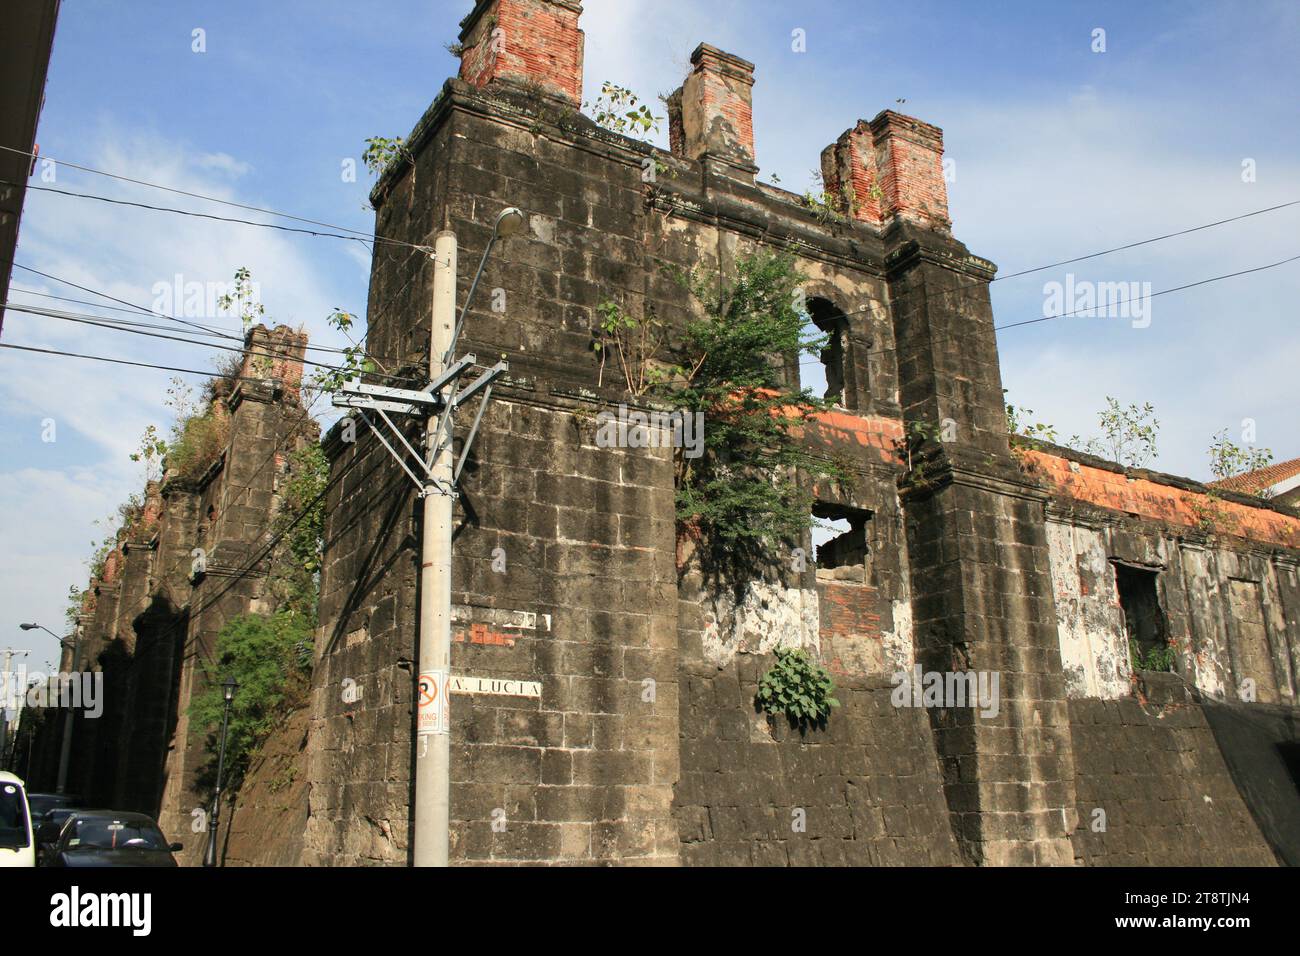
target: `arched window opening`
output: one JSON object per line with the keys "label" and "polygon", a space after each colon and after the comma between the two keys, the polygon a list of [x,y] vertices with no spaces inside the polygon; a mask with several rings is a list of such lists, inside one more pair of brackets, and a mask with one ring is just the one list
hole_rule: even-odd
{"label": "arched window opening", "polygon": [[845,358],[848,321],[844,313],[826,298],[809,298],[806,303],[804,333],[806,338],[826,337],[818,361],[804,354],[800,360],[800,382],[813,392],[844,407],[849,407],[846,398]]}

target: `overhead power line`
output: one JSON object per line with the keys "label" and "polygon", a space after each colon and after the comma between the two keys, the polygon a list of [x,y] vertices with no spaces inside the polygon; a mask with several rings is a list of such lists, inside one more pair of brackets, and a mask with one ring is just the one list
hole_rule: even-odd
{"label": "overhead power line", "polygon": [[[132,327],[136,324],[123,324],[116,320],[95,316],[90,316],[6,302],[3,307],[12,311],[68,321],[170,341],[242,354],[251,351],[246,348],[199,341],[181,336],[163,334],[145,329]],[[287,358],[300,361],[305,365],[338,372],[347,371],[347,368],[313,361],[270,346],[252,348],[252,354],[275,358]]]}
{"label": "overhead power line", "polygon": [[220,198],[148,181],[133,178],[60,159],[49,155],[38,157],[37,153],[0,145],[1,150],[33,158],[44,158],[60,165],[116,180],[245,210],[336,230],[342,232],[352,233],[354,237],[400,245],[423,251],[432,251],[429,247],[322,221]]}
{"label": "overhead power line", "polygon": [[[75,198],[88,199],[110,204],[138,208],[227,223],[238,224],[292,233],[354,241],[365,243],[364,239],[358,236],[352,236],[298,227],[287,226],[179,209],[67,190],[50,187],[27,185],[28,190],[51,193]],[[12,186],[21,186],[22,184],[0,179],[0,184]]]}
{"label": "overhead power line", "polygon": [[[1128,298],[1108,305],[1125,305],[1131,302],[1141,301],[1227,279],[1268,270],[1300,259],[1300,255],[1296,255],[1269,264],[1201,280],[1140,296]],[[1043,317],[995,326],[995,331],[999,331],[1053,320],[1078,314],[1082,312],[1094,312],[1101,308],[1101,304]]]}
{"label": "overhead power line", "polygon": [[[1247,276],[1254,272],[1263,272],[1267,269],[1274,269],[1300,259],[1300,255],[1295,255],[1277,261],[1238,272],[1231,272],[1218,276],[1213,276],[1146,295],[1121,300],[1111,303],[1102,303],[1068,312],[1060,312],[1035,319],[1025,319],[1016,323],[1009,323],[993,326],[993,332],[1002,332],[1006,329],[1017,329],[1024,325],[1034,325],[1072,316],[1085,312],[1095,312],[1109,306],[1124,306],[1129,303],[1138,302],[1181,291],[1240,276]],[[891,352],[898,351],[898,346],[892,346],[887,349],[876,349],[866,352],[865,355],[887,355]],[[957,333],[944,333],[934,338],[953,338]],[[820,365],[819,359],[812,362],[801,362],[800,365]]]}
{"label": "overhead power line", "polygon": [[213,378],[227,378],[240,381],[263,381],[264,379],[224,375],[218,372],[168,366],[122,359],[50,349],[0,342],[0,348],[19,350],[29,352],[99,361],[129,366],[192,374]]}
{"label": "overhead power line", "polygon": [[[243,344],[244,337],[226,333],[165,313],[158,312],[90,287],[76,283],[61,277],[26,266],[13,260],[5,260],[15,267],[42,277],[118,303],[142,314],[174,322],[202,331],[206,334],[220,337]],[[397,382],[412,383],[419,381],[409,377],[395,376],[388,373],[374,371],[367,374]],[[289,358],[295,358],[291,354],[267,345],[260,354]],[[322,346],[306,345],[307,349],[335,352],[345,355],[345,350]],[[24,311],[19,303],[11,306],[16,311]],[[319,365],[308,360],[307,364]],[[362,351],[369,358],[369,352]],[[97,303],[84,303],[98,306]]]}
{"label": "overhead power line", "polygon": [[[14,260],[5,260],[14,267],[38,275],[55,282],[128,306],[141,313],[168,320],[207,332],[214,331],[206,327],[190,321],[165,314],[156,312],[139,305],[94,289],[24,265]],[[242,341],[242,339],[233,335],[227,335],[231,340]]]}
{"label": "overhead power line", "polygon": [[[57,295],[20,288],[10,288],[10,294],[18,293],[61,301],[90,306],[101,310],[137,314],[141,313],[141,306],[110,306],[99,302]],[[201,326],[213,334],[222,335],[229,335],[233,330],[222,330],[215,328],[210,325]],[[159,315],[160,319],[172,317]],[[142,314],[154,314],[149,311]],[[215,320],[208,320],[210,323]]]}
{"label": "overhead power line", "polygon": [[1225,219],[1119,246],[1089,254],[999,276],[991,281],[998,281],[1039,272],[1059,266],[1071,264],[1138,247],[1245,219],[1292,206],[1300,205],[1300,200],[1284,203]]}

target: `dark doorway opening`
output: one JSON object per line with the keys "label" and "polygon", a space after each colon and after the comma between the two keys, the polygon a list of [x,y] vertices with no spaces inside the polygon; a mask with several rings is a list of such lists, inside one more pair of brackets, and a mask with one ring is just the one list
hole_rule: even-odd
{"label": "dark doorway opening", "polygon": [[178,720],[181,673],[188,626],[188,612],[174,608],[163,598],[155,598],[148,609],[135,620],[136,644],[130,663],[131,677],[129,710],[126,716],[126,734],[119,744],[123,751],[119,802],[124,808],[156,816],[160,809],[165,783],[165,766]]}
{"label": "dark doorway opening", "polygon": [[1124,616],[1127,635],[1130,641],[1136,644],[1138,653],[1144,658],[1149,658],[1153,651],[1163,651],[1167,646],[1167,628],[1164,614],[1159,603],[1156,571],[1115,563],[1115,571],[1120,603]]}
{"label": "dark doorway opening", "polygon": [[1290,776],[1292,782],[1300,795],[1300,743],[1294,742],[1280,742],[1276,746],[1284,765]]}

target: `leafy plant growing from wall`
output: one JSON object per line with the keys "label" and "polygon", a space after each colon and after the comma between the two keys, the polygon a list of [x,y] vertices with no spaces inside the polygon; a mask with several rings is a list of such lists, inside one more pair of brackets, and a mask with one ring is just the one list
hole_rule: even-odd
{"label": "leafy plant growing from wall", "polygon": [[704,439],[700,455],[689,458],[681,447],[673,450],[678,529],[706,546],[700,553],[707,577],[741,582],[776,567],[776,551],[799,543],[811,524],[812,486],[842,480],[849,472],[840,459],[808,450],[802,432],[815,414],[833,409],[835,403],[788,384],[784,362],[801,354],[818,355],[827,343],[827,335],[806,335],[801,290],[804,280],[790,254],[761,251],[738,256],[729,275],[712,269],[668,270],[697,305],[683,324],[668,328],[655,319],[635,320],[610,300],[599,305],[592,347],[600,359],[602,380],[609,355],[614,355],[627,392],[703,423]]}
{"label": "leafy plant growing from wall", "polygon": [[268,594],[275,607],[305,618],[315,627],[319,582],[324,542],[324,491],[328,482],[329,466],[323,450],[318,442],[311,442],[289,457],[286,475],[281,484],[282,503],[271,527],[273,537],[280,542],[272,551],[267,583]]}
{"label": "leafy plant growing from wall", "polygon": [[1106,396],[1106,407],[1098,415],[1103,434],[1102,438],[1089,440],[1082,450],[1132,468],[1143,468],[1158,457],[1157,436],[1160,424],[1150,403],[1140,405],[1132,404],[1124,408],[1114,397]]}
{"label": "leafy plant growing from wall", "polygon": [[[821,172],[814,169],[811,173],[812,185],[803,193],[803,202],[822,224],[847,222],[848,218],[856,214],[859,208],[857,197],[851,185],[846,184],[841,190],[827,189]],[[878,200],[882,194],[878,185],[872,185],[872,196]]]}
{"label": "leafy plant growing from wall", "polygon": [[245,333],[265,315],[265,307],[258,300],[256,287],[251,278],[251,271],[246,267],[240,267],[236,271],[230,291],[219,298],[218,303],[221,309],[234,313],[241,321]]}
{"label": "leafy plant growing from wall", "polygon": [[412,155],[401,137],[388,138],[375,136],[366,139],[366,147],[362,155],[363,163],[371,173],[380,176],[399,161],[412,159]]}
{"label": "leafy plant growing from wall", "polygon": [[920,420],[913,420],[907,422],[902,436],[894,440],[894,448],[911,475],[911,480],[919,483],[925,481],[926,463],[920,459],[920,454],[927,444],[940,442],[943,438],[943,428],[940,423]]}
{"label": "leafy plant growing from wall", "polygon": [[75,627],[81,614],[84,600],[86,595],[86,589],[79,588],[75,585],[70,585],[67,594],[67,604],[64,614],[65,623],[70,629]]}
{"label": "leafy plant growing from wall", "polygon": [[805,277],[797,271],[791,255],[763,251],[737,258],[733,275],[698,269],[678,277],[699,305],[701,314],[687,321],[678,364],[657,394],[683,414],[703,416],[706,439],[702,456],[688,459],[678,449],[675,460],[678,523],[701,533],[711,544],[715,556],[724,555],[741,567],[763,564],[773,548],[801,540],[810,523],[813,485],[842,479],[847,471],[841,462],[812,453],[802,441],[802,430],[815,414],[833,409],[833,402],[815,396],[809,389],[793,389],[784,379],[781,357],[819,353],[826,344],[825,335],[805,337],[799,292]]}
{"label": "leafy plant growing from wall", "polygon": [[307,389],[311,394],[304,398],[309,409],[321,394],[334,394],[349,379],[379,371],[379,364],[351,334],[357,318],[354,314],[336,307],[326,320],[330,327],[341,333],[349,341],[349,345],[340,350],[338,359],[329,365],[317,368]]}
{"label": "leafy plant growing from wall", "polygon": [[1129,643],[1130,657],[1133,670],[1137,671],[1141,670],[1163,672],[1169,672],[1173,670],[1176,657],[1175,648],[1169,644],[1164,644],[1150,647],[1144,652],[1136,640],[1130,639]]}
{"label": "leafy plant growing from wall", "polygon": [[584,102],[583,109],[588,110],[596,123],[603,128],[618,134],[644,140],[648,132],[658,132],[662,118],[653,114],[646,103],[640,101],[638,96],[628,89],[608,81],[603,81],[599,97],[593,102]]}
{"label": "leafy plant growing from wall", "polygon": [[168,439],[162,440],[153,426],[147,427],[139,452],[130,456],[133,460],[151,463],[153,456],[161,456],[168,474],[190,480],[199,479],[224,451],[230,440],[230,421],[228,409],[211,388],[206,391],[201,401],[195,399],[191,388],[178,378],[172,378],[165,403],[173,409],[175,417]]}
{"label": "leafy plant growing from wall", "polygon": [[628,393],[637,397],[643,396],[653,388],[664,383],[670,375],[660,358],[667,342],[668,329],[652,315],[639,320],[627,315],[617,303],[607,300],[598,305],[596,310],[599,318],[593,331],[592,349],[598,353],[600,360],[597,384],[602,386],[606,364],[611,354]]}
{"label": "leafy plant growing from wall", "polygon": [[[1044,443],[1060,444],[1056,427],[1045,423],[1037,422],[1032,419],[1034,411],[1026,407],[1005,403],[1007,430],[1010,435],[1023,437],[1028,440],[1031,447],[1038,448]],[[1079,436],[1073,436],[1066,444],[1070,447],[1076,447],[1080,441]],[[1008,390],[1003,389],[1004,397]]]}
{"label": "leafy plant growing from wall", "polygon": [[[1258,448],[1252,445],[1238,446],[1229,439],[1227,429],[1215,435],[1209,448],[1210,469],[1217,480],[1223,480],[1266,467],[1273,462],[1273,454],[1269,448]],[[1256,490],[1255,495],[1261,498],[1268,498],[1271,494],[1266,486]]]}
{"label": "leafy plant growing from wall", "polygon": [[758,709],[769,714],[784,714],[793,726],[803,729],[811,725],[819,726],[824,725],[832,709],[840,706],[839,701],[833,696],[834,684],[829,672],[819,664],[803,648],[776,648],[775,653],[776,661],[760,680],[755,702]]}
{"label": "leafy plant growing from wall", "polygon": [[167,452],[167,443],[154,425],[150,424],[146,428],[137,451],[129,455],[131,461],[140,463],[144,465],[145,477],[146,482],[161,478],[162,461],[165,457]]}
{"label": "leafy plant growing from wall", "polygon": [[237,790],[254,754],[267,737],[294,708],[305,703],[311,672],[314,621],[284,609],[271,615],[245,614],[232,618],[218,634],[213,660],[200,662],[204,688],[192,698],[189,713],[195,732],[207,734],[208,763],[200,773],[200,785],[210,789],[214,785],[220,727],[224,705],[221,684],[232,676],[240,686],[231,705],[226,750],[227,780],[231,793]]}

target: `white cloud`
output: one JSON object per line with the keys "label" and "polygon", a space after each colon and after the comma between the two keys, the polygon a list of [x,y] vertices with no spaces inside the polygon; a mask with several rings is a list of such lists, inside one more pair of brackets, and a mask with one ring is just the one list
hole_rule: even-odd
{"label": "white cloud", "polygon": [[221,172],[233,178],[241,177],[253,170],[251,164],[238,160],[226,153],[212,153],[195,156],[194,164],[199,170]]}
{"label": "white cloud", "polygon": [[[9,351],[0,354],[0,403],[5,438],[0,455],[0,514],[6,515],[0,572],[0,606],[58,630],[69,584],[84,585],[90,540],[103,534],[93,526],[142,485],[142,471],[128,459],[148,423],[168,428],[173,413],[164,403],[170,372]],[[307,327],[313,344],[346,345],[323,321],[335,305],[348,302],[358,282],[352,267],[346,286],[333,274],[339,263],[355,263],[352,244],[33,191],[28,197],[17,262],[149,308],[157,282],[229,282],[238,266],[248,266],[259,285],[269,320]],[[82,163],[136,179],[254,205],[273,206],[256,196],[236,192],[229,180],[249,173],[250,166],[224,154],[193,151],[186,144],[155,135],[126,134],[105,126],[96,148],[77,158]],[[10,311],[5,318],[5,342],[199,370],[212,370],[217,350]],[[64,168],[59,166],[57,188],[239,218],[258,219],[258,215]],[[81,313],[97,311],[87,306],[23,296],[21,288],[92,300],[97,297],[17,269],[13,299]],[[239,324],[228,317],[199,319],[236,337],[241,338]],[[56,422],[58,441],[45,445],[38,437],[44,419]],[[185,334],[182,325],[161,334]],[[197,387],[203,378],[181,376]],[[135,319],[171,324],[136,314]]]}

